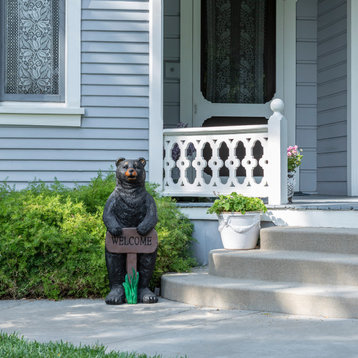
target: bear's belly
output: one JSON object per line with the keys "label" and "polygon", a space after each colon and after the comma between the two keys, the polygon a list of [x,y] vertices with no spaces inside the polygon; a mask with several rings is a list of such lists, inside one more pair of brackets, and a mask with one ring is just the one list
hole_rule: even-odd
{"label": "bear's belly", "polygon": [[121,202],[116,205],[115,216],[116,214],[117,219],[123,227],[137,227],[143,220],[145,216],[146,212],[146,206],[144,200],[139,201],[135,200],[131,200],[125,201],[121,200]]}

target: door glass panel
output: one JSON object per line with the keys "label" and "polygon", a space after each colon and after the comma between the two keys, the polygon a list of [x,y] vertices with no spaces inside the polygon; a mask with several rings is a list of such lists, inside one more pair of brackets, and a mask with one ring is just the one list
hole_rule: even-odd
{"label": "door glass panel", "polygon": [[275,26],[275,12],[276,0],[201,0],[201,92],[206,99],[213,103],[264,103],[272,99],[275,92],[276,63],[275,56]]}

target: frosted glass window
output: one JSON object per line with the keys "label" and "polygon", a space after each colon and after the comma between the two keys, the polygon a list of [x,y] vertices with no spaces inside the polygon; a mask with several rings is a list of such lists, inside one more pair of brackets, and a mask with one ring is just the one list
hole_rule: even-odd
{"label": "frosted glass window", "polygon": [[64,41],[65,35],[64,31],[65,13],[64,0],[5,0],[2,9],[3,18],[2,41],[2,100],[27,101],[64,101]]}

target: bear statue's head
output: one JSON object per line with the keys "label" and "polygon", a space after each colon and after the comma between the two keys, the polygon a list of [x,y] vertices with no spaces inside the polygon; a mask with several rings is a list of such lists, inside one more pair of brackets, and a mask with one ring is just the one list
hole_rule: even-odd
{"label": "bear statue's head", "polygon": [[145,182],[146,175],[145,168],[146,161],[143,157],[136,160],[128,160],[124,158],[119,158],[116,162],[116,170],[117,184],[126,187],[131,187],[144,186]]}

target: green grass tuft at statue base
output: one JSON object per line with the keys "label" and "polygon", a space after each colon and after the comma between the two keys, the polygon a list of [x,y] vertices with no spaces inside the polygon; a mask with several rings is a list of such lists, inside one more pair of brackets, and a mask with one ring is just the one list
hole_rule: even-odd
{"label": "green grass tuft at statue base", "polygon": [[138,293],[138,289],[139,273],[137,272],[133,269],[133,273],[128,277],[128,273],[125,277],[125,281],[123,284],[125,290],[125,294],[126,298],[128,304],[137,304]]}

